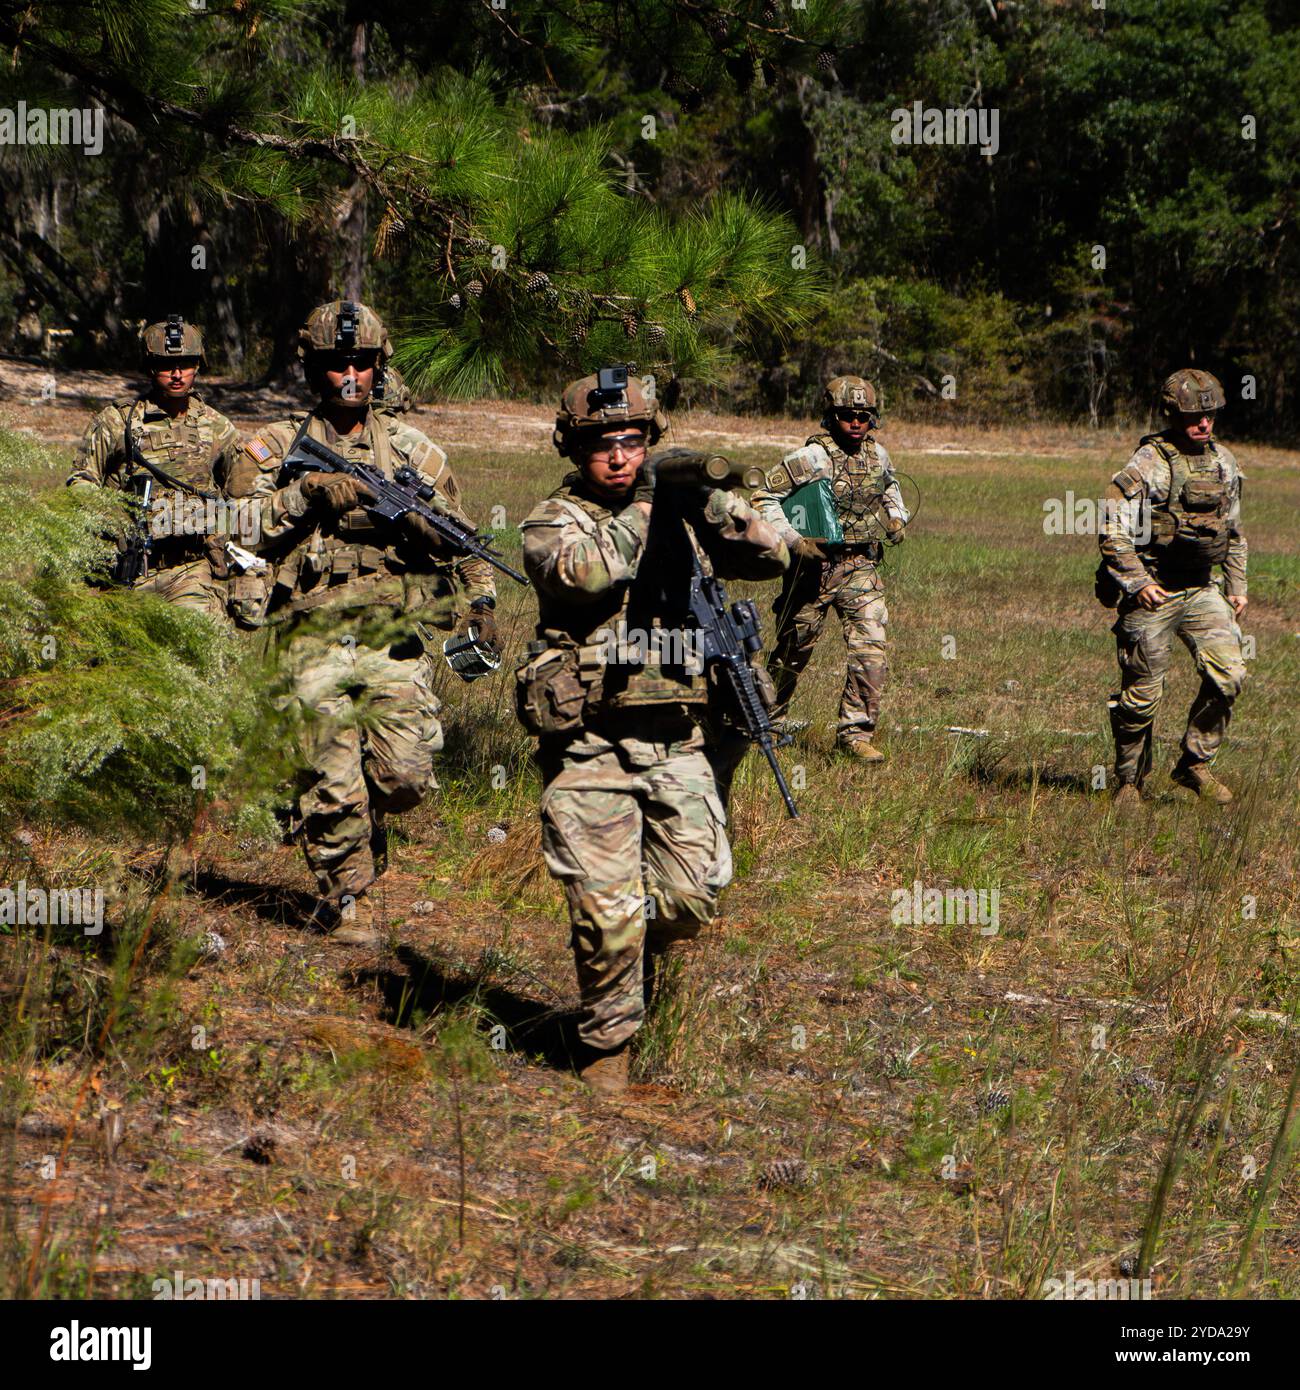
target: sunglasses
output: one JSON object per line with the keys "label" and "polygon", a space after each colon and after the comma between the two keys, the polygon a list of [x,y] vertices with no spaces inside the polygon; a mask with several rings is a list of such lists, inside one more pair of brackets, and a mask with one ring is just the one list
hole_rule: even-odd
{"label": "sunglasses", "polygon": [[835,413],[838,420],[845,422],[865,422],[869,423],[874,413],[868,410],[837,409]]}
{"label": "sunglasses", "polygon": [[359,372],[376,366],[378,354],[374,352],[338,352],[322,353],[319,359],[324,370],[329,371],[344,371],[350,365],[354,365]]}
{"label": "sunglasses", "polygon": [[586,450],[587,458],[602,459],[610,457],[615,451],[620,451],[626,456],[644,453],[647,448],[646,437],[637,433],[603,438],[589,446]]}

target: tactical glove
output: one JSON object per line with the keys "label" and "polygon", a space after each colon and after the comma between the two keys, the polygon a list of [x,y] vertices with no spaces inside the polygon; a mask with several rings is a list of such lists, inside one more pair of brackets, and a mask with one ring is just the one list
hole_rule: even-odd
{"label": "tactical glove", "polygon": [[498,631],[494,611],[485,605],[473,606],[459,617],[455,630],[455,636],[460,637],[467,636],[470,625],[477,629],[478,640],[499,649]]}
{"label": "tactical glove", "polygon": [[799,559],[815,560],[824,561],[827,557],[821,545],[815,540],[805,537],[801,537],[793,545],[789,546],[792,557]]}
{"label": "tactical glove", "polygon": [[408,536],[420,543],[430,554],[447,554],[448,550],[446,541],[423,516],[415,512],[406,512],[402,518],[402,525]]}
{"label": "tactical glove", "polygon": [[226,538],[222,535],[215,535],[207,538],[204,544],[204,549],[212,575],[215,579],[222,580],[229,578],[230,574],[229,558],[226,548]]}
{"label": "tactical glove", "polygon": [[374,494],[363,482],[341,473],[330,473],[321,471],[308,473],[301,479],[300,488],[304,500],[310,509],[338,516],[351,510],[364,501],[374,501]]}
{"label": "tactical glove", "polygon": [[893,515],[887,515],[884,524],[887,540],[893,544],[899,543],[903,538],[905,524],[901,518]]}

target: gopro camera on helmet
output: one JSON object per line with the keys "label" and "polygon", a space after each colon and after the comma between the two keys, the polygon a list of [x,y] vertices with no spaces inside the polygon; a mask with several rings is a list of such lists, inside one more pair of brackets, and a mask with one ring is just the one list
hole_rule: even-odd
{"label": "gopro camera on helmet", "polygon": [[602,399],[612,404],[625,396],[629,377],[629,367],[625,364],[597,369],[597,393]]}
{"label": "gopro camera on helmet", "polygon": [[165,351],[169,354],[181,354],[183,347],[183,320],[180,315],[174,314],[168,316],[165,327]]}

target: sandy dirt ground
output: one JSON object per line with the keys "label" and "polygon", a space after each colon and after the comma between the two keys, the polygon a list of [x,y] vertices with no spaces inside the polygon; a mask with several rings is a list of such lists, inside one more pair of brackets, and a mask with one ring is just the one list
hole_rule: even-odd
{"label": "sandy dirt ground", "polygon": [[[135,388],[137,377],[98,371],[52,369],[31,360],[0,356],[0,424],[39,436],[56,445],[73,446],[80,437],[92,412]],[[1077,428],[1042,422],[1011,422],[996,428],[907,419],[887,414],[879,436],[892,452],[1005,456],[1064,457],[1080,451],[1113,453],[1132,440],[1135,430]],[[554,416],[549,406],[525,402],[484,400],[419,404],[412,413],[414,423],[447,449],[550,450]],[[670,437],[679,444],[706,443],[719,448],[796,448],[817,425],[813,420],[728,415],[698,410],[677,413]],[[246,434],[263,424],[302,409],[306,396],[277,388],[249,386],[218,377],[208,380],[200,392]],[[1256,451],[1268,463],[1277,450]]]}

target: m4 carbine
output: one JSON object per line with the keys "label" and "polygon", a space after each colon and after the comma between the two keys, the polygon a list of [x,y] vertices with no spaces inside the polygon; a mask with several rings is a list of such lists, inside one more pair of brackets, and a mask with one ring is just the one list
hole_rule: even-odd
{"label": "m4 carbine", "polygon": [[408,514],[419,515],[455,553],[483,559],[522,585],[528,583],[526,576],[510,566],[478,537],[477,532],[430,505],[436,496],[435,489],[409,466],[400,467],[391,479],[371,465],[350,461],[303,432],[297,439],[282,464],[282,478],[289,479],[310,472],[343,473],[364,484],[374,496],[362,504],[371,516],[395,524]]}

